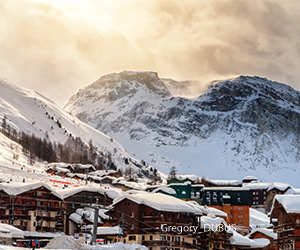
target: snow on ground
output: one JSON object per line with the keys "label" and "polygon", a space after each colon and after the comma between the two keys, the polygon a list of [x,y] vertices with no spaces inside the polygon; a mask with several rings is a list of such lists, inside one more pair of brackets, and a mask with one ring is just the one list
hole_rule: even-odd
{"label": "snow on ground", "polygon": [[[93,246],[85,244],[84,242],[84,238],[77,239],[77,240],[72,237],[73,236],[60,235],[51,240],[45,248],[40,248],[43,249],[58,249],[56,250],[62,249],[67,250],[65,249],[74,250],[127,250],[146,250],[148,249],[144,246],[136,244],[127,244],[119,243],[104,245],[97,245]],[[30,248],[21,248],[17,247],[0,245],[0,250],[18,250],[32,249]]]}

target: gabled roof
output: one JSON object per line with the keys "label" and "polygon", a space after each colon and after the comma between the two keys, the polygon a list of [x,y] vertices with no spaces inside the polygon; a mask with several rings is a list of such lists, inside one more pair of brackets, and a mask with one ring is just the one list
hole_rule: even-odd
{"label": "gabled roof", "polygon": [[272,229],[262,228],[256,228],[254,229],[246,236],[250,238],[253,235],[258,232],[263,234],[271,238],[276,239],[277,239],[277,234],[273,232],[273,230]]}
{"label": "gabled roof", "polygon": [[218,209],[211,207],[203,206],[199,204],[195,201],[191,200],[191,201],[186,202],[187,204],[197,210],[202,214],[209,215],[213,215],[217,217],[220,217],[227,218],[227,213],[224,212]]}
{"label": "gabled roof", "polygon": [[186,202],[172,196],[167,195],[159,193],[151,193],[143,191],[137,191],[133,190],[135,191],[128,191],[124,193],[122,193],[124,194],[113,201],[115,202],[111,205],[114,206],[120,202],[125,199],[128,199],[138,204],[143,204],[152,208],[159,211],[174,212],[185,212],[192,213],[199,212],[187,204],[186,203]]}
{"label": "gabled roof", "polygon": [[266,189],[268,191],[269,191],[275,188],[283,192],[284,191],[290,188],[290,185],[284,183],[276,182],[267,182],[253,181],[249,183],[245,183],[244,182],[243,187],[248,188],[251,190]]}
{"label": "gabled roof", "polygon": [[291,194],[287,195],[276,195],[273,201],[273,204],[271,210],[271,215],[273,211],[276,201],[280,204],[281,204],[284,209],[286,212],[287,213],[300,213],[300,195],[296,195]]}
{"label": "gabled roof", "polygon": [[69,197],[77,194],[81,192],[94,192],[104,195],[105,192],[109,198],[114,199],[118,197],[119,195],[119,193],[118,192],[114,190],[106,189],[99,187],[81,186],[79,187],[70,187],[63,189],[57,190],[57,191],[63,199],[65,199]]}
{"label": "gabled roof", "polygon": [[74,166],[73,168],[72,164],[60,162],[56,162],[58,163],[51,163],[47,165],[48,168],[52,167],[56,167],[54,166],[61,168],[67,168],[69,167],[73,169],[74,171]]}
{"label": "gabled roof", "polygon": [[2,190],[9,195],[15,196],[33,190],[43,187],[47,189],[54,195],[61,199],[61,196],[56,191],[52,190],[52,189],[48,184],[41,182],[26,183],[20,182],[11,182],[9,183],[0,183],[0,190]]}

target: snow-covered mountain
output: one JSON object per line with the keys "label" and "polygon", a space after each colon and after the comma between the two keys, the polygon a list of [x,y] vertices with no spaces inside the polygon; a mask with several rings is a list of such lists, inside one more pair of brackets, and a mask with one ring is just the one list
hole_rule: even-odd
{"label": "snow-covered mountain", "polygon": [[188,98],[177,96],[181,92],[186,92],[189,82],[179,82],[169,79],[160,79],[155,72],[138,72],[124,71],[103,76],[71,97],[65,108],[81,120],[119,141],[132,156],[142,159],[167,174],[171,166],[176,166],[179,173],[190,173],[215,179],[240,179],[246,175],[256,175],[259,179],[267,181],[282,181],[297,185],[300,172],[299,162],[300,158],[300,146],[299,142],[300,132],[300,93],[289,86],[258,77],[240,76],[230,80],[212,82],[200,96],[195,98]]}
{"label": "snow-covered mountain", "polygon": [[[105,154],[110,152],[112,160],[118,168],[125,169],[126,165],[124,159],[129,157],[126,151],[117,141],[93,128],[79,120],[68,112],[59,107],[52,101],[32,90],[22,88],[14,84],[3,78],[0,78],[0,122],[3,123],[4,117],[6,117],[6,125],[13,134],[13,130],[17,133],[24,132],[29,135],[33,134],[37,137],[44,139],[45,138],[53,143],[58,143],[65,144],[68,139],[73,138],[79,138],[88,146],[91,139],[94,148]],[[9,167],[13,164],[22,165],[27,164],[28,160],[18,145],[0,133],[0,143],[1,147],[0,158],[0,166]],[[15,155],[18,155],[17,160]],[[39,164],[37,161],[35,164]],[[132,164],[130,161],[128,164]]]}

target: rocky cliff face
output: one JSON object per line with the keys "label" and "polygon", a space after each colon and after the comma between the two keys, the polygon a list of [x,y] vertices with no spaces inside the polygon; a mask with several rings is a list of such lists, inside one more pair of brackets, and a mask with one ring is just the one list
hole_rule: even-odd
{"label": "rocky cliff face", "polygon": [[[114,137],[129,151],[150,164],[167,173],[169,168],[175,165],[181,173],[191,173],[212,178],[241,178],[245,175],[254,174],[264,179],[287,181],[290,175],[299,174],[300,147],[299,143],[300,127],[300,93],[289,86],[258,77],[240,76],[234,79],[212,82],[204,93],[197,98],[192,99],[171,96],[168,85],[153,72],[122,72],[104,76],[72,97],[65,107],[79,118],[97,129]],[[176,87],[176,81],[168,80],[168,84],[173,83]]]}

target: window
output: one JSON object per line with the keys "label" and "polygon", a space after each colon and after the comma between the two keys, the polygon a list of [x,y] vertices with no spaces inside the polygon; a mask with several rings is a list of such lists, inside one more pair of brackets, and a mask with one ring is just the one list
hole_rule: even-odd
{"label": "window", "polygon": [[150,235],[150,240],[153,240],[153,235]]}
{"label": "window", "polygon": [[130,229],[133,230],[134,228],[134,224],[131,224],[131,225]]}
{"label": "window", "polygon": [[238,225],[239,226],[243,226],[244,225],[243,222],[239,222]]}
{"label": "window", "polygon": [[43,192],[41,191],[37,191],[37,196],[43,196]]}
{"label": "window", "polygon": [[235,215],[231,215],[231,218],[235,217],[233,216]]}
{"label": "window", "polygon": [[238,215],[238,218],[243,218],[243,215],[239,214],[241,215]]}
{"label": "window", "polygon": [[143,242],[145,240],[145,236],[143,234],[142,238]]}
{"label": "window", "polygon": [[134,218],[134,212],[130,212],[130,217],[133,218]]}
{"label": "window", "polygon": [[296,224],[299,224],[300,222],[300,220],[298,219],[296,219]]}
{"label": "window", "polygon": [[125,218],[125,214],[124,213],[120,213],[120,218]]}
{"label": "window", "polygon": [[238,210],[243,210],[243,207],[238,207]]}
{"label": "window", "polygon": [[136,240],[136,236],[129,236],[129,241],[135,241]]}

